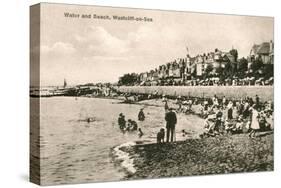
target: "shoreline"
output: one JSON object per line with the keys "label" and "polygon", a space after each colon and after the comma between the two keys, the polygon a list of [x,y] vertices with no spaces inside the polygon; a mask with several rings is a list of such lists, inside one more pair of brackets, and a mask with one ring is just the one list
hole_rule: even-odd
{"label": "shoreline", "polygon": [[[153,140],[145,140],[141,141],[134,141],[126,142],[111,148],[111,155],[115,164],[119,166],[127,175],[123,178],[127,179],[127,177],[132,176],[136,173],[137,173],[137,168],[135,168],[135,160],[138,154],[136,153],[129,152],[132,148],[137,147],[141,147],[141,146],[145,147],[151,145],[158,144]],[[144,100],[136,102],[129,103],[123,102],[122,103],[126,104],[141,105],[145,107],[146,106],[152,106],[161,108],[163,107],[164,109],[164,104],[161,99],[146,99],[148,100]],[[168,100],[170,101],[170,105],[176,107],[175,100]],[[195,135],[199,134],[196,132],[197,133],[193,133],[193,137],[197,137],[193,139],[199,139],[199,137]],[[194,115],[200,117],[198,118],[202,118],[199,115],[194,112],[189,115]],[[179,137],[180,142],[179,140],[173,143],[178,143],[183,142],[182,138],[180,139]],[[181,116],[186,116],[186,114],[181,114]],[[197,104],[193,106],[196,108]]]}
{"label": "shoreline", "polygon": [[128,152],[122,150],[122,148],[127,147],[132,147],[136,145],[136,142],[128,142],[121,144],[112,148],[111,151],[115,162],[119,163],[120,166],[124,169],[127,174],[133,174],[137,171],[136,170],[134,167],[134,159],[131,158],[129,153],[126,153]]}
{"label": "shoreline", "polygon": [[[264,136],[253,139],[249,139],[248,134],[242,134],[229,136],[227,135],[209,138],[200,139],[192,138],[182,141],[178,141],[170,143],[157,144],[153,142],[145,144],[135,142],[125,143],[111,148],[111,156],[115,164],[122,168],[126,174],[122,179],[158,178],[163,177],[189,176],[194,175],[220,174],[227,173],[249,172],[264,171],[273,171],[273,135],[267,135],[267,132]],[[160,108],[164,105],[161,99],[153,99],[130,103],[123,103],[126,104],[131,104],[147,106],[156,106]],[[92,97],[93,98],[110,99],[107,97]],[[170,100],[171,105],[175,105],[174,100]],[[223,155],[218,159],[217,158],[218,153]],[[251,146],[245,149],[244,145]],[[235,163],[240,163],[243,165],[237,164],[235,167]],[[92,98],[88,97],[83,96],[83,98]],[[176,159],[173,161],[169,160],[171,159]],[[243,163],[243,159],[247,159]],[[196,112],[191,114],[196,115]],[[207,158],[202,158],[203,155]],[[233,151],[235,155],[231,153]],[[236,159],[232,157],[238,157]]]}
{"label": "shoreline", "polygon": [[[137,143],[127,146],[122,144],[118,146],[118,150],[126,156],[125,161],[130,161],[130,168],[134,168],[134,172],[122,164],[122,157],[121,160],[121,166],[125,171],[127,175],[122,179],[126,180],[130,180],[148,178],[175,177],[180,176],[207,175],[215,174],[236,173],[247,172],[274,171],[273,148],[273,131],[269,132],[259,132],[257,138],[251,139],[246,133],[231,135],[224,135],[199,139],[201,138],[190,138],[183,140],[170,143],[164,143],[160,144],[154,143]],[[148,103],[155,101],[148,100],[142,101],[137,105],[152,105]],[[121,159],[115,156],[114,161]],[[198,115],[195,111],[192,115]]]}
{"label": "shoreline", "polygon": [[188,139],[184,141],[178,141],[171,143],[167,143],[159,144],[155,143],[145,144],[135,144],[135,145],[119,147],[120,151],[127,153],[128,158],[131,160],[131,164],[135,170],[135,172],[127,171],[127,176],[124,177],[125,180],[129,180],[147,178],[173,177],[182,176],[207,175],[215,174],[238,173],[247,172],[274,171],[273,148],[273,134],[263,133],[264,135],[255,139],[251,139],[245,134],[227,136],[223,136],[201,139]]}
{"label": "shoreline", "polygon": [[[124,171],[126,175],[123,179],[128,179],[126,178],[132,176],[137,172],[137,168],[135,168],[135,161],[138,156],[137,155],[139,154],[131,152],[131,150],[135,147],[146,147],[150,145],[156,145],[158,144],[151,140],[150,141],[146,140],[143,141],[132,141],[120,144],[111,148],[111,155],[115,164],[119,166]],[[147,106],[153,106],[161,108],[163,107],[164,109],[164,105],[161,99],[146,99],[148,100],[144,100],[136,102],[129,103],[123,102],[121,103],[128,104],[138,105]],[[175,107],[176,106],[175,101],[176,100],[168,100],[170,101],[170,105]],[[199,115],[194,112],[189,114],[191,115],[195,115],[201,118]],[[180,140],[173,143],[180,143],[184,141],[185,140]],[[197,104],[193,106],[196,108]],[[185,116],[187,115],[183,114],[181,115]],[[192,135],[195,137],[196,134]]]}

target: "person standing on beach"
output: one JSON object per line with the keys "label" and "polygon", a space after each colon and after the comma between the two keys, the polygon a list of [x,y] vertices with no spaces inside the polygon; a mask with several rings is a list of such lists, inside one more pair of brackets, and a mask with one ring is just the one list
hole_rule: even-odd
{"label": "person standing on beach", "polygon": [[252,138],[256,137],[256,132],[260,129],[259,120],[259,111],[258,113],[257,108],[255,104],[252,108],[252,112],[251,125],[251,131],[249,135],[250,138]]}
{"label": "person standing on beach", "polygon": [[145,115],[143,111],[143,108],[141,108],[138,115],[138,120],[140,121],[144,121],[145,119]]}
{"label": "person standing on beach", "polygon": [[222,106],[225,108],[227,105],[226,97],[224,95],[222,101]]}
{"label": "person standing on beach", "polygon": [[168,111],[165,115],[167,134],[166,133],[167,138],[166,136],[166,141],[169,142],[169,139],[172,143],[174,139],[175,130],[175,127],[177,122],[177,118],[176,114],[171,107]]}
{"label": "person standing on beach", "polygon": [[169,108],[167,100],[165,100],[165,102],[164,106],[165,112],[167,112]]}
{"label": "person standing on beach", "polygon": [[257,94],[255,99],[256,101],[255,100],[257,108],[261,107],[260,106],[260,99],[258,95]]}

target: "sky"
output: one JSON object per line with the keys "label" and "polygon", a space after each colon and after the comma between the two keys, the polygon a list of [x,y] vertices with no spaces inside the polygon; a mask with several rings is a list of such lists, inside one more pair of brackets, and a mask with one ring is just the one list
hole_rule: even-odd
{"label": "sky", "polygon": [[[252,46],[264,42],[268,42],[273,39],[273,26],[274,22],[273,18],[267,17],[224,15],[169,11],[133,9],[125,9],[105,7],[86,6],[51,4],[43,4],[41,11],[40,71],[40,79],[41,85],[47,86],[54,85],[62,85],[65,78],[70,85],[89,83],[106,82],[117,82],[119,77],[126,73],[136,72],[137,73],[148,71],[177,58],[182,58],[186,56],[187,52],[186,47],[188,47],[191,56],[210,52],[217,48],[223,51],[229,51],[232,47],[238,50],[239,57],[247,57]],[[65,12],[79,14],[95,14],[97,15],[146,17],[152,18],[153,22],[114,20],[108,20],[88,18],[68,18],[64,16]]]}

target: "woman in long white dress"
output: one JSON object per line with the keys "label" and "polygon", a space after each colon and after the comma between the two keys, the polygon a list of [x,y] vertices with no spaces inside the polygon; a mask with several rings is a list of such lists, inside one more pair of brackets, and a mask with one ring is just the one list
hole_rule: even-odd
{"label": "woman in long white dress", "polygon": [[256,106],[253,106],[252,110],[252,114],[251,127],[251,131],[249,135],[249,137],[254,137],[256,136],[256,132],[260,129],[259,120],[259,113],[256,108]]}

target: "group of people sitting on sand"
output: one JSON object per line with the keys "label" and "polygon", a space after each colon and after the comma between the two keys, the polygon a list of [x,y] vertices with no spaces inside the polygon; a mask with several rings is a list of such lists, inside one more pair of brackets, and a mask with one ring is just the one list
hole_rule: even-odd
{"label": "group of people sitting on sand", "polygon": [[[143,135],[143,133],[140,127],[139,129],[138,126],[137,122],[131,119],[128,119],[126,122],[125,115],[122,114],[124,113],[120,113],[118,119],[118,124],[120,129],[123,133],[128,132],[133,132],[138,131],[139,138],[140,137],[144,136]],[[138,115],[138,119],[139,121],[143,121],[145,120],[145,116],[143,110],[144,109],[141,109]]]}
{"label": "group of people sitting on sand", "polygon": [[[214,136],[226,133],[228,134],[249,133],[249,137],[256,137],[256,133],[260,131],[269,131],[274,129],[273,122],[273,102],[269,101],[261,102],[260,98],[257,94],[254,98],[250,97],[240,98],[239,100],[235,99],[231,100],[225,97],[219,98],[215,94],[212,98],[208,98],[202,101],[201,102],[199,115],[205,119],[204,124],[204,133],[199,136],[204,137]],[[196,98],[192,99],[188,97],[182,97],[180,96],[176,98],[175,104],[179,107],[174,111],[180,113],[194,112],[192,108],[194,104],[200,104],[200,99]],[[162,99],[166,111],[169,109],[167,101],[167,97],[163,94]],[[185,135],[184,131],[182,134]]]}
{"label": "group of people sitting on sand", "polygon": [[[260,131],[270,131],[274,129],[273,122],[273,101],[268,101],[262,102],[257,94],[254,98],[248,97],[238,99],[227,99],[224,95],[221,99],[215,95],[211,98],[206,98],[203,100],[199,98],[181,97],[182,96],[177,97],[174,104],[178,105],[178,108],[172,108],[168,106],[168,99],[165,95],[161,95],[164,104],[165,114],[166,128],[161,128],[157,134],[156,142],[160,143],[164,142],[166,135],[166,142],[171,142],[175,141],[175,127],[177,123],[177,117],[176,113],[194,113],[204,118],[204,128],[203,132],[200,136],[201,138],[214,136],[224,134],[230,134],[249,133],[249,137],[256,137],[256,133]],[[131,119],[125,120],[125,116],[121,113],[118,119],[118,125],[123,132],[130,132],[138,130],[138,134],[141,138],[143,134],[141,128],[138,128],[137,122]],[[138,121],[145,121],[145,115],[142,108],[137,115]],[[181,135],[185,135],[188,133],[183,130]],[[193,106],[198,109],[194,111]]]}
{"label": "group of people sitting on sand", "polygon": [[200,137],[210,136],[214,136],[220,134],[227,133],[231,134],[240,133],[250,133],[249,136],[251,137],[255,137],[257,131],[266,131],[273,130],[273,105],[271,101],[267,101],[262,103],[258,95],[256,95],[255,100],[249,97],[243,98],[239,100],[227,100],[224,96],[220,101],[216,95],[210,100],[205,100],[201,105],[201,116],[205,118],[204,132]]}

